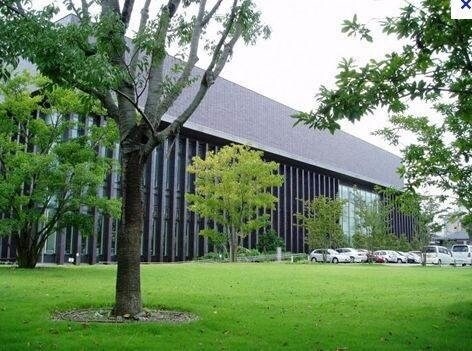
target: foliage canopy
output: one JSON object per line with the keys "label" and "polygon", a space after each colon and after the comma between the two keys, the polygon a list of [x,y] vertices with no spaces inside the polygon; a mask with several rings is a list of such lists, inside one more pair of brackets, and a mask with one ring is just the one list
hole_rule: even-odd
{"label": "foliage canopy", "polygon": [[204,159],[197,156],[193,158],[192,164],[188,167],[188,171],[195,175],[195,194],[185,194],[191,210],[202,216],[215,222],[217,228],[209,228],[202,230],[199,234],[207,236],[218,242],[227,242],[230,249],[230,259],[234,261],[239,238],[242,238],[253,232],[265,227],[269,224],[269,216],[265,211],[274,208],[277,199],[272,193],[271,189],[282,185],[282,178],[278,173],[278,164],[274,162],[266,162],[262,159],[263,153],[259,151],[251,150],[248,146],[234,145],[224,146],[217,152],[209,152]]}
{"label": "foliage canopy", "polygon": [[345,241],[344,233],[339,222],[342,212],[344,200],[336,198],[333,199],[328,197],[320,196],[304,203],[304,212],[300,214],[295,214],[301,226],[305,228],[307,233],[306,238],[310,249],[321,248],[335,248],[341,246]]}
{"label": "foliage canopy", "polygon": [[[47,238],[66,226],[74,226],[84,235],[93,233],[93,218],[87,210],[95,208],[114,216],[119,216],[121,204],[119,200],[112,200],[97,196],[97,191],[114,164],[111,159],[99,155],[95,149],[99,146],[113,146],[117,138],[117,131],[112,120],[106,128],[81,123],[79,117],[89,113],[98,112],[96,102],[86,95],[52,85],[50,81],[42,77],[33,78],[26,74],[14,77],[0,86],[0,212],[4,214],[0,220],[0,235],[13,235],[17,237],[17,256],[20,267],[34,267]],[[70,135],[71,131],[80,129],[88,131],[84,135],[76,136]]]}
{"label": "foliage canopy", "polygon": [[[405,131],[413,133],[416,137],[415,141],[403,149],[403,164],[399,170],[409,188],[415,191],[426,185],[434,185],[445,191],[451,191],[457,198],[458,205],[464,208],[464,222],[472,223],[472,54],[471,43],[472,31],[471,20],[452,20],[450,14],[450,0],[423,0],[416,3],[408,3],[402,8],[398,17],[387,17],[381,23],[384,33],[395,37],[404,44],[401,49],[385,55],[383,59],[370,61],[362,66],[357,66],[353,59],[343,59],[339,65],[339,71],[336,77],[336,86],[332,89],[322,86],[317,96],[317,106],[312,112],[296,114],[297,122],[315,128],[328,129],[332,132],[339,128],[339,121],[344,118],[354,122],[379,107],[384,107],[391,113],[390,126],[378,132],[393,144],[398,144],[400,132]],[[344,21],[343,32],[368,41],[373,40],[371,31],[354,16],[352,20]],[[435,122],[428,116],[412,116],[407,109],[417,99],[424,100],[442,120]]]}

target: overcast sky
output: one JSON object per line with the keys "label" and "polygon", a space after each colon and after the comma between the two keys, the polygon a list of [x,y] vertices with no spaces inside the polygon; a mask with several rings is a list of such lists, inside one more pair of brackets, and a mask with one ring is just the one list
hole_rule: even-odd
{"label": "overcast sky", "polygon": [[[221,75],[228,79],[254,91],[298,110],[309,111],[314,107],[314,97],[320,85],[333,85],[336,67],[342,57],[351,57],[361,64],[371,58],[379,58],[398,47],[400,43],[393,38],[388,38],[379,31],[378,21],[387,16],[395,16],[406,2],[401,0],[254,0],[263,14],[263,21],[271,26],[272,34],[269,40],[261,40],[254,46],[246,47],[240,43],[235,49],[234,57],[226,66]],[[385,111],[379,111],[355,124],[348,122],[342,122],[343,130],[399,155],[399,149],[391,147],[381,138],[373,136],[370,133],[386,125],[387,115]],[[374,43],[368,43],[341,33],[341,24],[344,19],[350,19],[357,13],[360,22],[366,23],[375,30]],[[35,5],[50,3],[45,0],[34,0]],[[142,0],[136,0],[135,9],[139,10]],[[137,15],[131,25],[137,27]],[[163,1],[156,1],[155,12],[159,5]],[[61,11],[60,17],[67,14]]]}
{"label": "overcast sky", "polygon": [[[374,57],[378,58],[398,47],[399,43],[393,38],[387,38],[381,33],[378,21],[385,17],[397,14],[404,1],[396,0],[291,0],[257,0],[258,7],[262,10],[265,21],[273,28],[270,40],[259,42],[255,47],[238,47],[232,61],[225,67],[222,76],[264,95],[299,110],[308,111],[314,108],[314,97],[320,85],[332,85],[337,71],[336,67],[342,57],[352,57],[361,64]],[[385,111],[377,111],[374,115],[366,117],[358,123],[342,122],[343,130],[399,155],[399,150],[389,146],[379,137],[371,136],[371,132],[385,125],[387,117]],[[360,22],[366,23],[379,34],[374,37],[374,44],[341,34],[341,24],[343,20],[352,18],[357,13]]]}

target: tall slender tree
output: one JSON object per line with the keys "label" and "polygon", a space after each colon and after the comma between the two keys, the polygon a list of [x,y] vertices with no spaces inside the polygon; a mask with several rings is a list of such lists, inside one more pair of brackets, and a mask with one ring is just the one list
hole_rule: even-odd
{"label": "tall slender tree", "polygon": [[[344,200],[337,198],[331,198],[323,196],[319,196],[311,200],[304,203],[303,213],[294,214],[301,226],[305,228],[306,232],[306,238],[310,249],[319,248],[335,248],[341,245],[346,241],[340,222]],[[323,261],[326,261],[326,257],[323,257]]]}
{"label": "tall slender tree", "polygon": [[[151,18],[151,0],[145,0],[140,11],[139,27],[128,40],[126,34],[132,32],[129,26],[136,9],[134,0],[110,0],[77,2],[70,0],[64,2],[70,10],[75,12],[76,18],[68,26],[51,22],[51,16],[58,11],[52,4],[38,11],[28,7],[29,1],[13,0],[0,0],[0,28],[2,53],[11,58],[21,56],[33,62],[41,72],[55,82],[77,88],[99,99],[107,112],[107,116],[117,122],[120,134],[122,180],[122,220],[117,242],[117,259],[118,263],[114,315],[137,315],[142,309],[140,270],[140,254],[143,225],[143,210],[141,184],[144,167],[153,149],[178,132],[198,106],[231,56],[236,43],[241,40],[248,44],[254,44],[257,38],[269,35],[269,29],[261,23],[261,15],[251,0],[220,0],[209,2],[205,0],[168,0],[163,4],[155,17]],[[196,86],[196,91],[181,113],[169,124],[163,123],[162,118],[181,94],[190,85]],[[209,55],[209,63],[200,76],[196,75],[195,65],[205,50]],[[166,71],[167,54],[171,46],[176,50],[179,60],[173,61],[171,69]]]}

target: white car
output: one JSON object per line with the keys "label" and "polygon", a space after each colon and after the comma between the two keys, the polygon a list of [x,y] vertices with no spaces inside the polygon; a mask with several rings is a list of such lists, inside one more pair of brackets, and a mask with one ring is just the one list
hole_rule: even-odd
{"label": "white car", "polygon": [[[316,262],[323,262],[323,259],[327,262],[337,263],[342,262],[351,262],[351,260],[350,256],[343,253],[340,253],[335,250],[331,249],[316,249],[311,252],[309,256],[311,261]],[[324,258],[322,257],[325,256]]]}
{"label": "white car", "polygon": [[446,247],[434,245],[426,246],[423,250],[426,254],[426,264],[435,264],[440,265],[445,264],[450,265],[454,265],[455,261],[451,253]]}
{"label": "white car", "polygon": [[406,253],[407,257],[407,262],[410,263],[422,263],[421,252],[414,251],[410,251]]}
{"label": "white car", "polygon": [[393,263],[407,263],[407,257],[403,254],[397,251],[391,250],[385,250],[389,257],[388,262]]}
{"label": "white car", "polygon": [[373,252],[374,261],[378,263],[383,263],[396,262],[396,257],[394,257],[386,250],[379,250]]}
{"label": "white car", "polygon": [[397,255],[397,263],[406,263],[408,262],[408,258],[406,253],[399,251],[395,251],[395,252]]}
{"label": "white car", "polygon": [[350,248],[339,248],[335,250],[341,253],[344,253],[350,256],[351,262],[361,263],[362,262],[367,262],[367,257],[366,253],[356,250],[358,249]]}
{"label": "white car", "polygon": [[472,265],[472,245],[460,244],[456,244],[451,247],[452,254],[455,260],[455,264],[461,265],[463,266],[468,265],[466,264]]}

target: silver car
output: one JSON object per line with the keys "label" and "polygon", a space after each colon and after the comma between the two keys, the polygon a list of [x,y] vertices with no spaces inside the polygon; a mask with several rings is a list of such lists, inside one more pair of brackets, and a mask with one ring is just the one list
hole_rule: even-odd
{"label": "silver car", "polygon": [[339,248],[335,250],[341,253],[344,253],[350,256],[351,260],[351,262],[361,263],[362,262],[367,262],[367,257],[366,253],[356,250],[358,249],[350,248]]}
{"label": "silver car", "polygon": [[395,251],[397,254],[397,263],[406,263],[408,262],[408,258],[407,254],[401,251]]}
{"label": "silver car", "polygon": [[347,262],[351,262],[351,260],[350,256],[343,253],[340,253],[335,250],[331,249],[315,249],[310,253],[309,257],[312,262],[328,262],[337,263],[341,262],[343,263]]}
{"label": "silver car", "polygon": [[410,263],[422,263],[421,252],[417,251],[410,251],[406,253],[407,257],[407,262]]}

